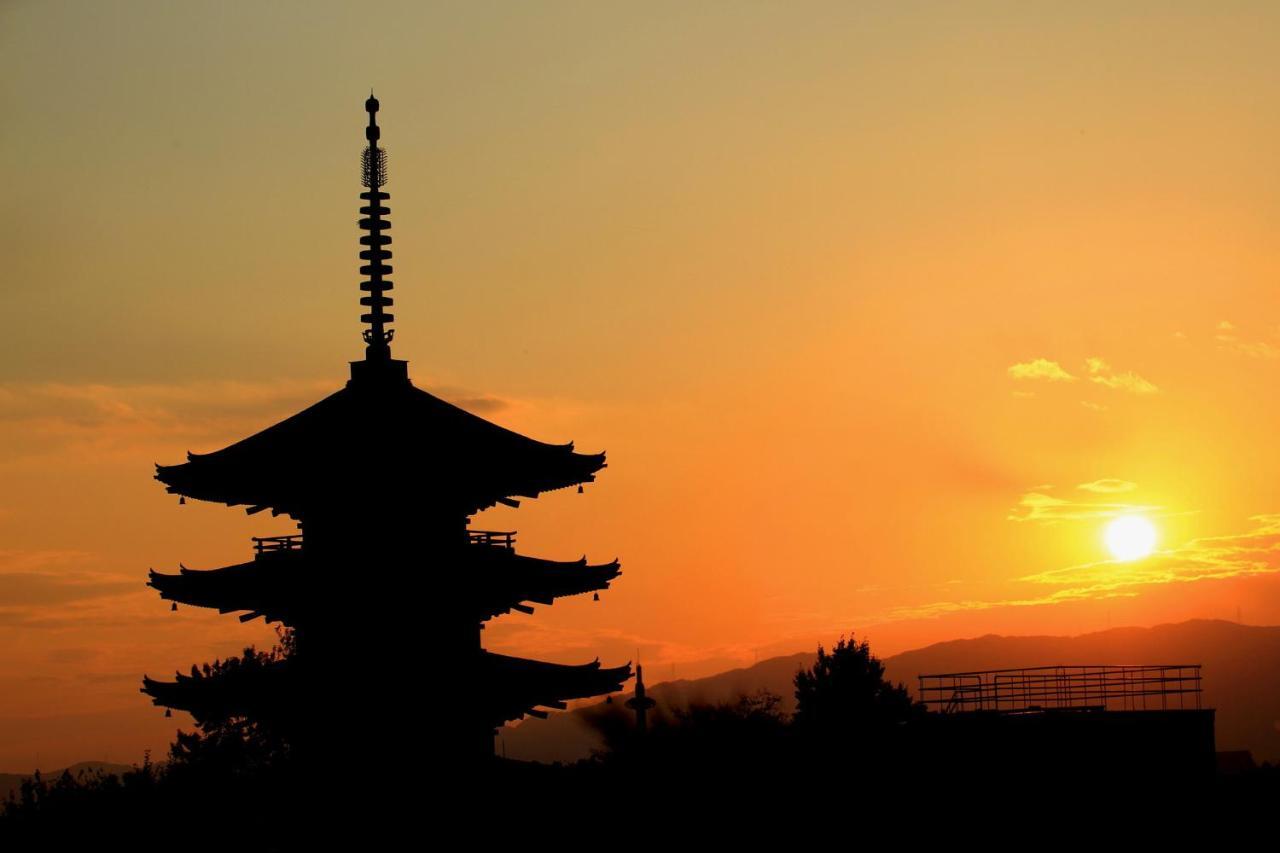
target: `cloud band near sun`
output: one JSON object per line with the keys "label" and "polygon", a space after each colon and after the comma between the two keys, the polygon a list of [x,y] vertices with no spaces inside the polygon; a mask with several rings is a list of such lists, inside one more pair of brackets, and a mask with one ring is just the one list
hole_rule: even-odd
{"label": "cloud band near sun", "polygon": [[[1177,548],[1160,551],[1139,562],[1107,560],[1064,567],[1017,578],[1017,582],[1032,585],[1025,597],[985,600],[938,601],[891,611],[892,619],[933,618],[953,613],[979,611],[1005,607],[1043,606],[1076,601],[1138,596],[1145,587],[1280,573],[1280,514],[1252,516],[1253,528],[1240,534],[1195,539]],[[1049,592],[1035,593],[1047,587],[1058,587]]]}
{"label": "cloud band near sun", "polygon": [[1112,478],[1103,478],[1091,482],[1079,484],[1077,488],[1083,491],[1104,494],[1122,493],[1132,491],[1137,488],[1137,484],[1129,481]]}
{"label": "cloud band near sun", "polygon": [[[1017,505],[1006,518],[1011,521],[1049,523],[1116,518],[1121,515],[1162,510],[1159,506],[1117,502],[1076,501],[1047,494],[1042,491],[1032,491],[1022,495]],[[1080,486],[1095,486],[1099,483],[1122,483],[1126,481],[1098,481]],[[1087,489],[1085,491],[1103,491]]]}

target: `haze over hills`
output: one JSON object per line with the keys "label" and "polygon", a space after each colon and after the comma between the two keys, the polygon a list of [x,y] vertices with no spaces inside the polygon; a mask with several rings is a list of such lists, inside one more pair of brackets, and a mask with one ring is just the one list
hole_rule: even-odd
{"label": "haze over hills", "polygon": [[[914,691],[918,674],[1058,664],[1202,664],[1204,707],[1216,708],[1217,749],[1224,750],[1250,749],[1257,760],[1280,761],[1280,626],[1249,626],[1220,620],[1195,620],[1146,628],[1119,628],[1072,637],[991,635],[939,643],[883,659],[889,679],[902,682]],[[797,670],[812,663],[811,652],[770,659],[703,679],[664,682],[652,685],[648,693],[663,708],[678,708],[693,702],[731,701],[739,695],[765,688],[781,696],[784,710],[794,710],[792,678]],[[542,720],[530,720],[517,727],[501,729],[498,750],[513,758],[543,761],[571,761],[588,756],[601,742],[583,720],[591,705]]]}
{"label": "haze over hills", "polygon": [[[126,765],[94,761],[76,763],[66,768],[41,773],[42,778],[49,781],[57,780],[65,772],[69,772],[76,779],[90,777],[98,774],[119,776],[133,769],[131,765]],[[16,796],[24,780],[33,775],[29,773],[0,773],[0,802],[12,796]]]}

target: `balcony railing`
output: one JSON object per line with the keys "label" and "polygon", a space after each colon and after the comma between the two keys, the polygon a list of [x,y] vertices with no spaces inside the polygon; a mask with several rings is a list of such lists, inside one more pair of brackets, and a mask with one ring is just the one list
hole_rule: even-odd
{"label": "balcony railing", "polygon": [[469,530],[467,532],[469,543],[473,545],[478,545],[503,548],[514,551],[516,531],[503,531]]}
{"label": "balcony railing", "polygon": [[[280,536],[251,537],[256,555],[298,550],[303,546],[303,534],[293,534]],[[516,531],[467,530],[469,544],[514,550]]]}
{"label": "balcony railing", "polygon": [[255,553],[259,555],[271,553],[298,550],[302,549],[303,534],[292,534],[292,535],[261,537],[252,537]]}
{"label": "balcony railing", "polygon": [[1201,677],[1199,664],[1129,666],[1054,666],[919,676],[920,699],[932,710],[944,713],[987,711],[1002,713],[1023,713],[1050,710],[1154,710],[1199,709],[1201,700]]}

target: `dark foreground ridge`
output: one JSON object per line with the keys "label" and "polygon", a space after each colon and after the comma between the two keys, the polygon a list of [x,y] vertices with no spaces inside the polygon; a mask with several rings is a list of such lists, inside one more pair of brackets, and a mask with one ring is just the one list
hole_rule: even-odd
{"label": "dark foreground ridge", "polygon": [[[588,718],[605,745],[590,758],[567,765],[490,758],[463,768],[437,761],[397,764],[389,775],[340,776],[337,762],[317,785],[315,763],[300,763],[254,726],[225,727],[213,736],[183,735],[161,769],[147,764],[120,780],[28,782],[0,820],[0,832],[54,846],[134,832],[131,849],[169,849],[178,837],[186,849],[372,849],[403,842],[406,834],[524,844],[554,832],[567,819],[584,838],[614,840],[628,819],[622,810],[629,804],[650,804],[663,822],[690,821],[721,838],[787,836],[801,842],[828,842],[833,826],[924,831],[912,822],[947,820],[964,826],[996,819],[1005,830],[1124,806],[1127,814],[1174,815],[1183,832],[1264,813],[1280,794],[1280,772],[1268,765],[1214,774],[1212,712],[1206,709],[1113,711],[1087,705],[1009,711],[929,711],[900,683],[892,683],[867,644],[843,639],[792,676],[793,713],[781,710],[781,696],[765,691],[669,711],[649,704],[639,683],[631,701],[597,705]],[[1171,826],[1152,817],[1156,830]]]}

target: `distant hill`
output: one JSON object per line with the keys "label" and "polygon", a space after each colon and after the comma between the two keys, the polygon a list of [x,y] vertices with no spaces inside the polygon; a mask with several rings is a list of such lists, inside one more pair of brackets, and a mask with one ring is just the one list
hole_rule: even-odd
{"label": "distant hill", "polygon": [[[69,771],[74,778],[99,773],[106,775],[121,775],[134,769],[131,765],[125,765],[91,761],[77,763],[66,768],[49,771],[41,771],[42,778],[51,781],[61,777],[64,771]],[[23,781],[31,777],[32,773],[0,773],[0,801],[7,800],[11,793],[16,795]]]}
{"label": "distant hill", "polygon": [[[918,674],[1057,664],[1165,664],[1198,663],[1203,665],[1204,707],[1215,707],[1218,750],[1250,749],[1257,760],[1280,761],[1280,626],[1247,626],[1225,621],[1195,620],[1149,628],[1120,628],[1072,637],[1009,637],[993,635],[939,643],[883,659],[889,679],[902,682],[914,691]],[[813,654],[803,653],[771,659],[703,679],[668,681],[650,686],[649,693],[662,707],[677,708],[694,701],[712,702],[729,701],[742,694],[765,688],[783,697],[783,707],[790,712],[794,706],[792,678],[799,668],[812,664]],[[502,729],[498,749],[513,758],[543,761],[571,761],[588,755],[601,744],[594,731],[585,725],[582,708],[542,720],[530,719],[518,727]]]}

